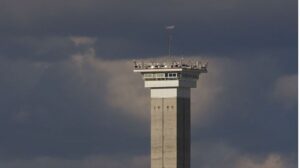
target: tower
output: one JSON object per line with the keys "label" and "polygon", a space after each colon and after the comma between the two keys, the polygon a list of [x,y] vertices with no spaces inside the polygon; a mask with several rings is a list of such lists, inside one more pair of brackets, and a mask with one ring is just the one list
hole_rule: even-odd
{"label": "tower", "polygon": [[151,98],[151,168],[190,168],[190,157],[191,125],[190,102],[191,88],[195,88],[200,74],[207,72],[207,65],[202,65],[197,62],[186,64],[182,60],[178,62],[176,61],[169,63],[147,63],[139,62],[141,63],[134,62],[134,72],[142,73],[146,88],[150,88]]}

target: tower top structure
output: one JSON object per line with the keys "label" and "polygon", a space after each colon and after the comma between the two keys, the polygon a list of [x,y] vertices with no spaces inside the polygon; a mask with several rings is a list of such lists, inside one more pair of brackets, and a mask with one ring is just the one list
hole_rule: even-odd
{"label": "tower top structure", "polygon": [[164,62],[154,62],[134,61],[134,72],[141,73],[145,82],[145,87],[153,89],[155,88],[159,89],[160,88],[195,88],[198,80],[201,73],[207,73],[207,63],[203,64],[199,61],[188,61],[181,59],[180,61]]}
{"label": "tower top structure", "polygon": [[203,64],[199,61],[190,61],[181,59],[180,61],[164,62],[154,62],[134,61],[134,72],[141,73],[145,82],[144,83],[146,88],[150,88],[151,106],[151,168],[190,168],[190,160],[191,122],[190,118],[191,118],[190,110],[191,88],[196,88],[200,73],[207,73],[207,63]]}

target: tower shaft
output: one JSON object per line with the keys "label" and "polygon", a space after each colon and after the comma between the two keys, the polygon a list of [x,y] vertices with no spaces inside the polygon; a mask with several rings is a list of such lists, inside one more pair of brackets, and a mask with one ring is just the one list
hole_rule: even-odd
{"label": "tower shaft", "polygon": [[[164,95],[162,96],[156,95],[154,89],[151,89],[151,168],[190,168],[190,95],[179,95],[175,96],[169,95]],[[170,90],[179,92],[180,88],[176,88],[174,89],[159,89],[160,91],[167,90],[168,93]],[[188,89],[184,89],[185,91]]]}
{"label": "tower shaft", "polygon": [[190,102],[191,89],[196,87],[200,73],[206,73],[207,71],[206,66],[199,65],[198,62],[195,64],[185,64],[181,61],[180,63],[176,62],[169,64],[163,64],[159,63],[155,64],[137,64],[135,61],[135,72],[141,73],[145,82],[145,87],[151,89],[151,168],[190,168],[191,143],[191,117]]}

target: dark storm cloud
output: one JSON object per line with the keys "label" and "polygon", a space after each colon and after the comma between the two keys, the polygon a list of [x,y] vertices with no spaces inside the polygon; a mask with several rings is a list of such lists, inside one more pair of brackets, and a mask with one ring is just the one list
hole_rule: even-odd
{"label": "dark storm cloud", "polygon": [[241,1],[231,0],[219,2],[220,1],[182,1],[178,0],[160,1],[138,1],[134,0],[128,1],[98,1],[92,0],[84,1],[78,0],[70,2],[66,1],[19,1],[15,0],[11,1],[6,0],[2,2],[0,29],[1,36],[22,36],[30,35],[36,37],[51,35],[58,36],[67,36],[76,35],[97,37],[100,41],[110,41],[110,45],[107,44],[103,46],[100,43],[97,50],[100,55],[108,57],[140,56],[161,55],[166,53],[166,35],[163,28],[166,24],[174,24],[176,25],[174,46],[177,54],[194,54],[205,53],[209,54],[226,53],[232,54],[236,53],[251,52],[254,50],[266,51],[296,48],[297,42],[297,1],[292,0],[282,1],[278,0],[274,1],[269,0],[265,1],[251,1],[245,0]]}

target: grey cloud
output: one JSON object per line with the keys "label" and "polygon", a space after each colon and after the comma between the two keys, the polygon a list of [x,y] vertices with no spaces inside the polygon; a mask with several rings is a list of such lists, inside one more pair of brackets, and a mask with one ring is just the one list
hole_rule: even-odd
{"label": "grey cloud", "polygon": [[291,108],[297,106],[298,100],[298,85],[297,87],[298,79],[298,75],[296,74],[294,75],[288,75],[280,77],[279,77],[274,85],[274,89],[270,95],[272,100],[278,103],[280,103],[287,108]]}
{"label": "grey cloud", "polygon": [[296,167],[296,164],[291,163],[290,160],[291,159],[286,159],[279,155],[275,154],[270,154],[265,160],[261,161],[258,159],[245,158],[241,158],[238,162],[236,167],[255,168],[287,168],[287,167],[291,168]]}
{"label": "grey cloud", "polygon": [[[207,144],[197,143],[193,145],[192,162],[192,167],[213,167],[236,168],[241,168],[245,167],[250,168],[294,168],[297,166],[295,162],[295,156],[285,156],[275,153],[270,153],[264,156],[258,155],[251,155],[244,153],[233,147],[225,144],[219,143],[209,143]],[[139,167],[149,168],[150,164],[149,155],[104,155],[106,156],[98,155],[91,155],[93,156],[88,156],[81,159],[76,159],[76,160],[51,157],[39,157],[32,159],[23,160],[19,159],[15,160],[3,161],[0,162],[0,166],[11,168],[24,168],[41,167],[45,168],[52,167],[62,167],[85,168],[103,167],[110,168],[141,168]],[[205,152],[199,152],[201,151],[207,151]]]}
{"label": "grey cloud", "polygon": [[[216,143],[194,143],[192,146],[192,166],[199,167],[213,167],[236,168],[241,168],[245,167],[250,168],[293,168],[297,167],[296,161],[296,155],[285,156],[287,155],[281,155],[277,153],[268,153],[264,155],[260,155],[256,154],[255,155],[243,152],[239,150],[239,149],[221,142]],[[207,152],[200,152],[201,150]]]}
{"label": "grey cloud", "polygon": [[142,167],[146,168],[149,167],[149,163],[148,156],[130,156],[126,155],[120,156],[108,156],[94,155],[96,156],[91,156],[76,160],[68,159],[57,158],[47,157],[38,157],[33,159],[23,160],[20,159],[12,161],[0,161],[0,165],[1,167],[12,168],[28,168],[39,167],[46,168],[61,167],[84,168],[95,168],[99,167],[112,168],[138,168]]}
{"label": "grey cloud", "polygon": [[[81,43],[77,45],[73,44],[77,42],[73,40],[77,37],[69,36],[64,37],[60,36],[34,37],[32,36],[23,36],[21,37],[16,36],[8,38],[4,38],[0,40],[1,47],[0,52],[0,57],[4,57],[10,59],[16,59],[31,60],[48,62],[67,59],[67,58],[76,53],[86,51],[91,44],[89,43]],[[87,39],[91,39],[93,38],[85,37]]]}
{"label": "grey cloud", "polygon": [[[270,153],[264,156],[256,155],[249,155],[249,154],[240,152],[239,150],[231,146],[225,144],[219,143],[213,143],[205,144],[197,143],[193,145],[192,164],[193,167],[213,167],[236,168],[244,168],[242,167],[251,168],[293,168],[297,167],[295,160],[295,156],[285,156],[275,153]],[[41,167],[45,168],[52,167],[62,167],[85,168],[103,167],[110,168],[141,168],[139,167],[150,168],[150,163],[149,156],[145,155],[109,155],[104,156],[98,155],[95,155],[75,160],[59,158],[44,157],[40,157],[32,159],[25,160],[17,159],[19,160],[1,161],[0,166],[11,168],[24,168]],[[205,152],[198,152],[200,151],[207,151]]]}

